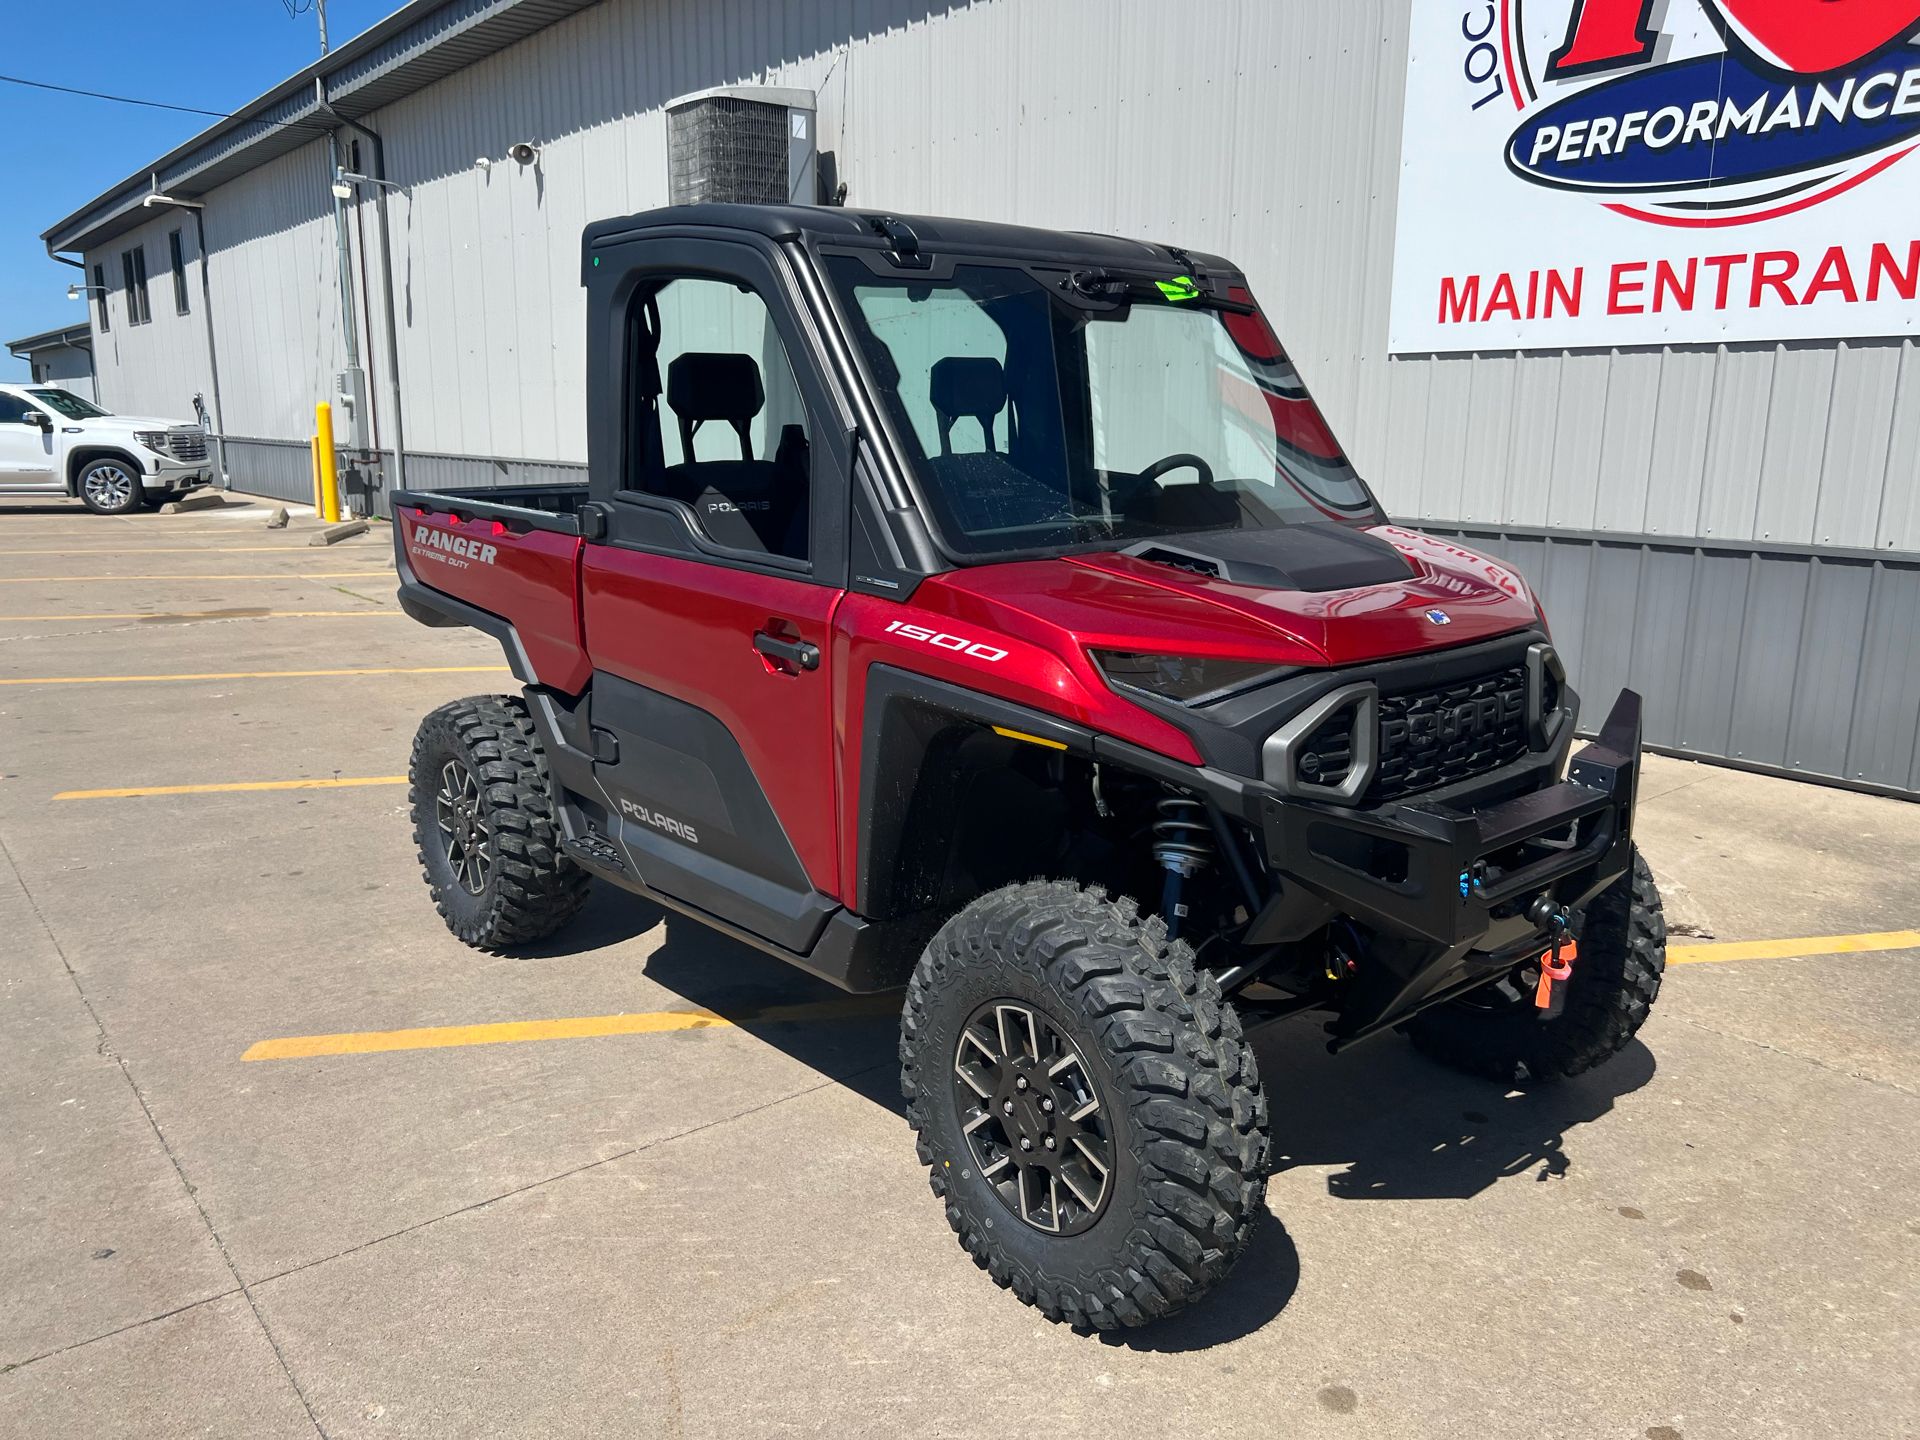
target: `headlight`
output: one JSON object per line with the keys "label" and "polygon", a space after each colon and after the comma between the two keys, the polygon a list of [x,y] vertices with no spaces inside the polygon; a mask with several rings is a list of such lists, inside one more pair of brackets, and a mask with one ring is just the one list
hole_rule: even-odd
{"label": "headlight", "polygon": [[134,438],[138,444],[155,451],[163,454],[168,452],[167,437],[166,432],[135,432]]}
{"label": "headlight", "polygon": [[1186,657],[1128,652],[1094,651],[1093,657],[1109,682],[1187,705],[1206,703],[1286,674],[1288,669],[1268,661]]}

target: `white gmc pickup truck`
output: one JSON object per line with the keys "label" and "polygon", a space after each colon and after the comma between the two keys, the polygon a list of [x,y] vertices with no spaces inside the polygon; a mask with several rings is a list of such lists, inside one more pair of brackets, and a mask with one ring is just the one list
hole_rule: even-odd
{"label": "white gmc pickup truck", "polygon": [[0,495],[25,494],[74,495],[96,513],[114,515],[135,512],[146,503],[155,504],[215,479],[207,432],[198,424],[114,415],[69,392],[46,385],[0,384]]}

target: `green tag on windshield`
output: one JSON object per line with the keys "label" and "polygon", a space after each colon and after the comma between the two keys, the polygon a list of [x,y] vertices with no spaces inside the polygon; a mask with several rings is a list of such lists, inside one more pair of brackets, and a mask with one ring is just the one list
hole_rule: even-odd
{"label": "green tag on windshield", "polygon": [[1171,280],[1155,281],[1156,286],[1164,298],[1171,303],[1189,302],[1200,298],[1202,292],[1191,278],[1186,276],[1178,276]]}

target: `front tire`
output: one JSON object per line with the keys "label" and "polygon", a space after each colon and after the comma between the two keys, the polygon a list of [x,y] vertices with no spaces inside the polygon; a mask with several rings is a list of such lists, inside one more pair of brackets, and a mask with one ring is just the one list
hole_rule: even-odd
{"label": "front tire", "polygon": [[141,475],[133,463],[117,458],[108,457],[92,461],[81,470],[76,482],[76,490],[86,507],[96,514],[115,516],[137,513],[145,504]]}
{"label": "front tire", "polygon": [[1141,920],[1134,905],[1066,882],[1031,882],[982,895],[945,925],[926,949],[909,984],[901,1035],[902,1088],[933,1190],[965,1249],[993,1280],[1054,1321],[1100,1331],[1147,1323],[1199,1300],[1222,1280],[1243,1248],[1266,1191],[1268,1148],[1266,1103],[1237,1017],[1184,943],[1168,943],[1160,920]]}
{"label": "front tire", "polygon": [[476,948],[494,952],[533,943],[553,935],[573,919],[587,899],[591,877],[564,854],[547,763],[525,703],[516,696],[479,696],[452,702],[426,716],[415,737],[409,771],[409,795],[417,853],[436,908],[455,937]]}
{"label": "front tire", "polygon": [[1533,1006],[1530,985],[1501,981],[1414,1017],[1407,1029],[1417,1049],[1450,1068],[1505,1083],[1517,1080],[1549,1081],[1576,1075],[1607,1061],[1627,1046],[1646,1019],[1658,994],[1664,972],[1666,931],[1661,902],[1653,875],[1635,847],[1629,871],[1590,903],[1562,1013],[1551,1021],[1540,1021]]}

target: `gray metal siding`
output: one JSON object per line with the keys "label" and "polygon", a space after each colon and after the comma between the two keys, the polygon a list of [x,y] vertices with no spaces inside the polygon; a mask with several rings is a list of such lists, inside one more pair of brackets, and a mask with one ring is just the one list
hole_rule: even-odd
{"label": "gray metal siding", "polygon": [[[1409,7],[1405,0],[1319,4],[1197,0],[1179,12],[1180,43],[1168,43],[1166,8],[1139,0],[853,0],[800,6],[763,0],[602,0],[374,112],[403,192],[391,198],[409,441],[438,456],[529,456],[566,466],[584,462],[584,323],[577,241],[586,221],[665,202],[664,101],[716,83],[769,83],[819,91],[818,136],[856,205],[1149,235],[1240,259],[1349,452],[1392,513],[1410,521],[1502,530],[1593,682],[1631,676],[1674,748],[1913,789],[1914,684],[1914,639],[1889,618],[1910,614],[1920,527],[1920,362],[1914,339],[1389,359],[1386,348]],[[340,360],[323,144],[312,143],[210,193],[208,214],[230,431],[299,439]],[[170,358],[129,348],[107,388],[173,398],[188,388],[190,349]],[[388,408],[376,284],[370,319],[376,407]],[[539,163],[524,169],[500,158],[522,138],[541,145]],[[1812,557],[1824,548],[1880,553],[1886,567]],[[442,472],[422,459],[414,483]]]}
{"label": "gray metal siding", "polygon": [[1920,670],[1915,663],[1920,626],[1920,558],[1854,554],[1805,556],[1787,552],[1683,545],[1651,537],[1556,536],[1491,529],[1428,526],[1516,566],[1537,586],[1573,684],[1586,699],[1585,725],[1596,726],[1616,690],[1631,687],[1644,695],[1647,740],[1662,748],[1860,786],[1920,793]]}
{"label": "gray metal siding", "polygon": [[90,400],[96,399],[91,372],[91,356],[87,350],[79,346],[60,345],[32,352],[30,360],[33,380],[53,385]]}

